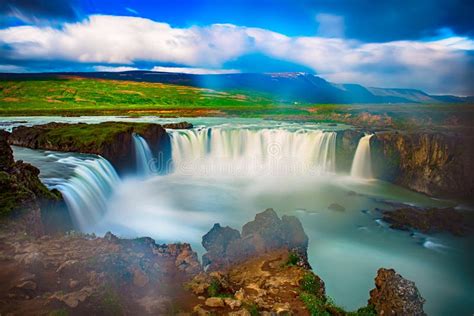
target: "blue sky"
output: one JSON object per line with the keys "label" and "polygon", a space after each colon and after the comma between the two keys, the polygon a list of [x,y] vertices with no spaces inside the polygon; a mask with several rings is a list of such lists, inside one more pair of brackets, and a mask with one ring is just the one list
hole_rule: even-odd
{"label": "blue sky", "polygon": [[317,74],[328,80],[340,83],[351,82],[371,86],[417,88],[439,94],[449,93],[461,95],[473,95],[474,49],[474,26],[470,15],[474,10],[473,1],[443,0],[394,1],[338,0],[289,1],[281,0],[252,1],[182,0],[167,1],[111,0],[94,1],[90,0],[21,0],[11,1],[7,0],[0,3],[0,71],[8,72],[117,70],[148,69],[205,73],[303,71]]}

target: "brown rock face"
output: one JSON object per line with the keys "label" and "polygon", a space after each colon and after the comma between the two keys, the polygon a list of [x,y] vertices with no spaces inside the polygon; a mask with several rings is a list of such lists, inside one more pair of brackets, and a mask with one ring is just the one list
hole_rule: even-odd
{"label": "brown rock face", "polygon": [[423,310],[423,305],[425,301],[421,296],[414,282],[405,279],[400,275],[396,273],[393,269],[386,269],[382,268],[378,270],[375,280],[375,289],[371,290],[370,293],[369,305],[373,305],[378,315],[412,315],[417,316],[422,315],[426,315]]}
{"label": "brown rock face", "polygon": [[440,196],[472,199],[474,195],[474,164],[472,158],[474,154],[474,136],[451,133],[421,132],[402,133],[398,132],[379,132],[371,140],[372,161],[374,174],[377,177],[432,196]]}
{"label": "brown rock face", "polygon": [[121,239],[109,233],[103,238],[78,233],[65,235],[43,236],[39,238],[27,238],[9,228],[0,230],[0,242],[2,269],[0,273],[0,313],[20,315],[49,315],[55,310],[64,309],[68,315],[125,315],[132,311],[138,315],[174,315],[173,309],[178,303],[181,309],[189,310],[199,301],[183,288],[183,284],[189,281],[193,276],[202,271],[196,255],[188,244],[173,244],[163,245],[157,244],[150,238],[142,238],[130,240]]}
{"label": "brown rock face", "polygon": [[273,209],[268,209],[256,215],[255,220],[248,223],[243,226],[241,236],[238,231],[229,227],[222,228],[218,223],[203,237],[203,245],[207,252],[203,257],[203,265],[208,267],[209,270],[218,270],[243,261],[253,256],[279,249],[285,249],[290,250],[300,257],[299,265],[309,267],[307,260],[307,254],[308,238],[304,231],[300,222],[296,217],[290,216],[283,216],[281,220]]}

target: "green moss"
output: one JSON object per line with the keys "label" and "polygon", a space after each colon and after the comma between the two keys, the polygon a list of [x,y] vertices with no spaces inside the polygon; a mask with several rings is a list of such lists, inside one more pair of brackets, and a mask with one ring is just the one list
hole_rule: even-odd
{"label": "green moss", "polygon": [[303,277],[300,284],[301,290],[304,292],[312,294],[318,294],[320,289],[320,285],[319,281],[316,276],[312,273],[308,271]]}
{"label": "green moss", "polygon": [[250,304],[245,304],[244,307],[250,314],[252,316],[256,316],[260,315],[258,308],[259,307],[255,304],[254,303]]}
{"label": "green moss", "polygon": [[287,260],[286,265],[289,266],[293,266],[297,265],[297,264],[299,260],[299,256],[297,254],[290,252],[290,253]]}
{"label": "green moss", "polygon": [[304,303],[307,309],[312,316],[329,316],[331,315],[326,309],[325,301],[319,297],[313,294],[304,292],[300,294],[300,298],[303,303]]}
{"label": "green moss", "polygon": [[68,316],[69,314],[67,310],[65,309],[57,309],[50,311],[48,314],[48,316]]}

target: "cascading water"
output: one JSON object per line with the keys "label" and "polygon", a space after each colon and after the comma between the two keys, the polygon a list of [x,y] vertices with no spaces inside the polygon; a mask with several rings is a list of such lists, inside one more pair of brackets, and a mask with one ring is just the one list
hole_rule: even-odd
{"label": "cascading water", "polygon": [[84,160],[72,157],[59,159],[58,162],[77,166],[74,170],[73,176],[58,183],[54,187],[61,192],[68,207],[71,216],[74,222],[82,231],[86,231],[103,216],[107,207],[107,202],[115,187],[120,183],[120,179],[112,165],[105,159],[100,157]]}
{"label": "cascading water", "polygon": [[355,153],[351,169],[351,176],[357,178],[369,179],[373,178],[372,172],[371,159],[370,144],[370,140],[373,134],[367,134],[360,139]]}
{"label": "cascading water", "polygon": [[218,176],[227,175],[235,176],[278,175],[318,174],[331,172],[335,172],[335,151],[336,133],[317,130],[308,130],[290,131],[283,129],[239,129],[217,128],[206,128],[198,130],[173,131],[171,135],[172,139],[172,156],[175,173],[194,175],[198,174]]}
{"label": "cascading water", "polygon": [[152,164],[153,162],[153,156],[149,146],[145,139],[137,134],[133,134],[133,141],[135,150],[135,154],[137,170],[137,175],[143,177],[149,176],[154,172]]}

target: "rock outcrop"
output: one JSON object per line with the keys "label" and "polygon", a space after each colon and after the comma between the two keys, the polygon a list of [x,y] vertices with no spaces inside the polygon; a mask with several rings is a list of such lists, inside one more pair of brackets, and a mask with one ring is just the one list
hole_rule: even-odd
{"label": "rock outcrop", "polygon": [[159,158],[157,163],[161,164],[156,166],[158,169],[165,168],[168,162],[170,153],[170,143],[169,136],[161,125],[145,123],[113,122],[105,122],[98,124],[88,124],[80,123],[76,124],[56,123],[50,123],[42,125],[36,125],[31,127],[21,126],[13,129],[12,133],[9,139],[10,144],[35,149],[53,150],[58,151],[87,153],[100,155],[107,159],[115,167],[118,172],[122,174],[130,170],[134,170],[136,164],[133,143],[133,133],[141,135],[147,141],[154,156]]}
{"label": "rock outcrop", "polygon": [[393,269],[386,269],[382,268],[378,270],[375,280],[375,288],[370,291],[370,295],[369,304],[374,307],[378,315],[409,315],[418,316],[425,315],[423,309],[423,305],[425,301],[421,296],[414,282],[405,279],[400,275],[396,273]]}
{"label": "rock outcrop", "polygon": [[203,265],[207,267],[209,271],[218,270],[225,268],[243,261],[254,256],[275,250],[284,249],[291,251],[299,257],[298,265],[310,267],[307,258],[307,254],[308,238],[303,229],[300,221],[295,216],[284,216],[280,219],[273,209],[268,209],[263,212],[256,215],[255,220],[248,223],[243,226],[241,235],[237,230],[227,227],[222,227],[217,223],[203,238],[202,244],[207,251],[203,256]]}
{"label": "rock outcrop", "polygon": [[473,232],[474,230],[474,214],[468,211],[464,212],[456,210],[452,208],[446,208],[440,209],[434,208],[424,209],[409,206],[389,211],[384,211],[382,219],[386,222],[389,223],[391,228],[402,230],[416,230],[426,234],[441,233],[447,232],[457,236],[464,236]]}
{"label": "rock outcrop", "polygon": [[[370,141],[371,149],[372,169],[374,177],[432,196],[455,198],[472,199],[474,195],[474,164],[471,159],[474,155],[474,135],[442,131],[441,132],[420,130],[408,131],[386,130],[377,130]],[[338,172],[350,172],[352,162],[359,140],[364,134],[360,129],[352,130],[338,131],[336,146],[336,163]]]}
{"label": "rock outcrop", "polygon": [[14,313],[20,315],[45,315],[60,310],[67,314],[124,315],[131,311],[141,315],[174,314],[178,305],[181,310],[190,310],[199,301],[182,287],[188,281],[202,270],[196,255],[188,244],[179,244],[159,245],[149,238],[144,238],[129,240],[118,238],[109,232],[102,239],[91,235],[74,234],[47,236],[35,239],[25,239],[22,235],[7,229],[0,232],[0,247],[2,254],[0,261],[2,268],[0,275],[0,314]]}
{"label": "rock outcrop", "polygon": [[45,204],[58,202],[62,199],[61,194],[57,191],[49,191],[41,182],[38,177],[40,171],[31,165],[20,161],[14,161],[12,151],[7,141],[9,134],[4,131],[0,131],[0,218],[15,219],[15,225],[21,225],[28,233],[36,236],[41,235],[44,231],[43,223],[41,217],[41,206]]}
{"label": "rock outcrop", "polygon": [[376,178],[383,179],[431,196],[436,196],[473,199],[474,193],[474,164],[472,158],[474,154],[474,136],[447,132],[392,132],[378,132],[371,139],[371,146],[373,170]]}

